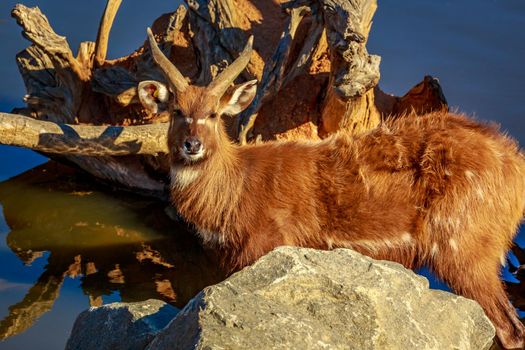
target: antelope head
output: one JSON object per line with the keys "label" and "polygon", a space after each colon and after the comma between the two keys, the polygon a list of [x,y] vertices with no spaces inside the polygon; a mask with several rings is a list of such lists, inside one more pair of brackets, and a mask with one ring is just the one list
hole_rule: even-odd
{"label": "antelope head", "polygon": [[244,49],[237,59],[225,69],[206,87],[190,85],[186,79],[161,51],[158,46],[150,28],[147,31],[153,59],[165,75],[168,85],[155,81],[150,80],[139,82],[138,91],[139,98],[144,107],[153,113],[166,112],[170,114],[170,124],[168,138],[168,145],[172,162],[182,162],[186,164],[191,164],[201,161],[215,152],[224,140],[224,127],[220,115],[235,115],[245,109],[252,101],[256,92],[256,79],[241,84],[230,86],[233,82],[245,68],[251,58],[253,37],[249,39]]}

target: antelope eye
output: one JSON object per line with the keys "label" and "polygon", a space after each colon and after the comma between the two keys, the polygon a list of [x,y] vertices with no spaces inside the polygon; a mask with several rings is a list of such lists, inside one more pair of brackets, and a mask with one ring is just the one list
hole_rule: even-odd
{"label": "antelope eye", "polygon": [[217,113],[213,113],[209,115],[210,120],[211,119],[215,119],[217,117]]}

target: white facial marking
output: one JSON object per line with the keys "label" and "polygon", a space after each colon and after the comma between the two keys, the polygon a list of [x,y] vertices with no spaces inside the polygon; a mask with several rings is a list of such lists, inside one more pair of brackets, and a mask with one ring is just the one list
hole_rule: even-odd
{"label": "white facial marking", "polygon": [[183,149],[180,150],[180,154],[182,158],[183,158],[189,162],[195,162],[199,160],[204,156],[205,152],[205,151],[202,147],[201,149],[198,153],[194,154],[190,154],[186,153]]}
{"label": "white facial marking", "polygon": [[192,124],[194,122],[193,118],[189,117],[185,118],[186,123],[188,124]]}
{"label": "white facial marking", "polygon": [[457,252],[458,250],[458,246],[456,240],[455,241],[452,237],[450,240],[449,238],[449,244],[452,249],[453,250]]}
{"label": "white facial marking", "polygon": [[197,179],[200,174],[200,171],[189,167],[172,167],[170,173],[171,177],[172,185],[182,189],[186,187],[192,183]]}
{"label": "white facial marking", "polygon": [[431,257],[433,257],[437,256],[437,254],[439,250],[438,246],[436,242],[435,241],[432,245],[431,252]]}
{"label": "white facial marking", "polygon": [[197,119],[197,124],[202,125],[204,125],[206,122],[206,120],[204,119]]}

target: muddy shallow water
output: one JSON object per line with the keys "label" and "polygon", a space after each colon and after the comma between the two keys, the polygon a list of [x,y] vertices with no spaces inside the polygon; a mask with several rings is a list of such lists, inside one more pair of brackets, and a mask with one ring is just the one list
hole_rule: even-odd
{"label": "muddy shallow water", "polygon": [[[0,146],[0,211],[0,338],[8,337],[0,343],[0,349],[62,349],[76,315],[87,307],[120,300],[129,301],[159,298],[181,307],[202,287],[220,280],[224,274],[217,269],[216,258],[212,252],[204,251],[185,226],[172,220],[173,214],[164,204],[125,193],[109,191],[81,175],[54,164],[37,167],[29,172],[25,171],[45,161],[43,157],[29,151]],[[525,146],[525,90],[522,86],[525,76],[522,64],[525,57],[525,4],[522,0],[490,1],[380,1],[368,45],[369,51],[382,56],[380,85],[385,91],[401,95],[428,74],[439,77],[446,97],[451,105],[480,118],[494,120]],[[0,59],[1,69],[8,72],[0,83],[0,112],[22,105],[19,99],[24,93],[13,59],[17,51],[25,45],[7,14],[14,1],[0,4],[0,37],[9,49]],[[518,244],[509,258],[509,267],[503,271],[516,305],[525,310],[525,283],[517,283],[525,277],[513,275],[513,266],[525,262],[525,233],[524,229],[516,239]],[[144,40],[143,30],[136,30],[133,38],[123,37],[123,30],[139,9],[127,8],[124,2],[111,39],[119,43],[114,55],[129,53]],[[32,1],[28,4],[38,4],[62,34],[72,30],[72,25],[55,6],[70,6],[64,0],[55,1]],[[103,3],[98,9],[84,4],[71,14],[73,20],[94,23],[94,34]],[[71,32],[72,47],[76,47],[77,33]],[[160,14],[164,9],[149,9],[149,14]],[[137,27],[144,28],[150,20],[145,18]],[[431,286],[444,288],[438,281],[431,280]],[[121,44],[130,41],[127,48]]]}

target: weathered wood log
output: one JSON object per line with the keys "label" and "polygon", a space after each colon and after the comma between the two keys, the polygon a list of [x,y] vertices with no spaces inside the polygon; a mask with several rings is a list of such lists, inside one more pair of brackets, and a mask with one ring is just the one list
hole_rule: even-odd
{"label": "weathered wood log", "polygon": [[[275,52],[269,63],[265,65],[261,80],[255,97],[250,107],[239,116],[238,139],[241,144],[246,144],[249,132],[253,126],[258,112],[265,98],[267,99],[275,95],[281,87],[285,78],[284,73],[290,54],[294,37],[300,23],[302,19],[311,8],[305,6],[291,9],[289,18]],[[308,60],[302,56],[308,55],[305,53],[297,59]],[[301,64],[294,67],[301,68]],[[292,74],[296,74],[294,69]]]}
{"label": "weathered wood log", "polygon": [[[378,88],[380,56],[368,54],[366,44],[377,0],[191,0],[172,13],[161,16],[153,23],[152,28],[160,47],[193,84],[205,85],[236,58],[248,36],[255,35],[255,52],[242,80],[256,78],[260,80],[258,93],[251,107],[229,125],[230,136],[241,143],[249,142],[256,137],[264,140],[277,139],[322,138],[342,128],[356,134],[373,128],[387,115],[402,115],[408,112],[424,113],[434,109],[447,108],[446,100],[436,79],[428,77],[402,97],[388,95]],[[24,122],[24,131],[12,127],[19,119],[1,124],[0,143],[9,143],[16,139],[20,146],[32,148],[77,165],[96,177],[135,189],[162,192],[166,184],[168,172],[164,138],[157,135],[164,126],[145,126],[167,121],[167,115],[151,114],[141,106],[137,97],[137,84],[143,80],[164,80],[163,75],[152,61],[148,45],[144,45],[128,56],[113,60],[106,60],[110,29],[122,0],[108,0],[99,28],[96,43],[84,42],[75,57],[64,37],[55,33],[46,17],[38,9],[17,5],[11,13],[23,29],[23,34],[33,44],[17,56],[17,62],[27,88],[26,107],[14,113],[69,126],[52,126],[49,133],[38,124]],[[61,129],[74,130],[77,123],[85,138],[66,133]],[[127,127],[144,124],[143,133]],[[120,132],[119,138],[103,136],[103,129],[109,134]]]}
{"label": "weathered wood log", "polygon": [[42,121],[20,115],[4,113],[0,113],[0,143],[7,145],[29,148],[41,152],[51,154],[61,154],[91,156],[110,156],[147,154],[156,156],[162,153],[167,154],[167,131],[168,127],[166,123],[121,127],[123,126],[103,126],[60,124],[46,121]]}
{"label": "weathered wood log", "polygon": [[97,37],[95,51],[95,62],[97,66],[101,66],[105,63],[106,59],[109,36],[110,31],[117,12],[122,0],[108,0],[104,14],[99,27],[99,31]]}
{"label": "weathered wood log", "polygon": [[323,104],[321,134],[326,135],[343,128],[355,133],[359,133],[376,127],[381,119],[381,113],[374,104],[374,88],[379,80],[379,69],[380,57],[375,55],[369,55],[366,49],[366,44],[371,25],[371,21],[377,7],[377,1],[324,0],[322,5],[324,18],[326,25],[331,65],[330,79],[327,94]]}

